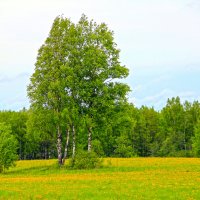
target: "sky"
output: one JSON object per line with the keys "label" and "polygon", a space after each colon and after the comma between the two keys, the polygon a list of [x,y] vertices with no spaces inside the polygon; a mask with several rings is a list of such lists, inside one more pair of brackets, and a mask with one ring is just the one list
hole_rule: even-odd
{"label": "sky", "polygon": [[134,103],[138,107],[145,105],[159,110],[166,105],[167,99],[179,95],[182,101],[189,100],[189,101],[200,100],[200,11],[200,0],[90,0],[6,0],[0,0],[0,110],[19,110],[24,107],[29,108],[29,101],[27,97],[26,89],[31,75],[34,71],[34,64],[36,60],[38,50],[47,37],[56,16],[61,15],[65,17],[70,18],[73,22],[77,22],[83,13],[98,23],[105,22],[110,29],[114,31],[114,37],[118,47],[121,51],[120,56],[121,63],[131,70],[129,77],[123,81],[130,85],[132,91],[129,95],[129,101]]}

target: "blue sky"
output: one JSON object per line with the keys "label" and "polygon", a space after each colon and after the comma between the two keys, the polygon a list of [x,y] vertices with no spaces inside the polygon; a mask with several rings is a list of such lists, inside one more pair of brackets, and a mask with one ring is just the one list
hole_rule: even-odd
{"label": "blue sky", "polygon": [[26,96],[26,87],[29,83],[29,79],[34,70],[34,64],[36,60],[37,51],[47,37],[53,21],[55,17],[61,14],[75,22],[79,19],[83,12],[91,19],[93,19],[99,23],[103,22],[107,23],[110,29],[114,31],[115,35],[115,40],[121,50],[121,62],[130,69],[130,75],[126,81],[131,86],[132,91],[129,96],[130,101],[134,103],[138,107],[142,105],[153,106],[157,109],[162,108],[165,104],[168,97],[176,96],[180,96],[182,100],[200,100],[200,28],[200,0],[97,0],[14,0],[0,0],[0,105],[0,109],[6,109],[17,110],[29,106],[29,102]]}

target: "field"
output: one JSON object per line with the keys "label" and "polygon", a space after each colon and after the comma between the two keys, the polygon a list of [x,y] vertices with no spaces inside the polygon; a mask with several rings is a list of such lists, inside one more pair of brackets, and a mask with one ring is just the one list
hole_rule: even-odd
{"label": "field", "polygon": [[0,175],[0,199],[65,199],[69,200],[74,199],[93,199],[91,200],[100,199],[142,199],[178,199],[182,200],[186,199],[190,200],[195,199],[200,199],[200,159],[196,158],[138,158],[122,159],[114,158],[110,159],[104,159],[104,167],[93,170],[71,170],[64,168],[60,169],[56,167],[56,160],[18,161],[16,167],[9,170]]}

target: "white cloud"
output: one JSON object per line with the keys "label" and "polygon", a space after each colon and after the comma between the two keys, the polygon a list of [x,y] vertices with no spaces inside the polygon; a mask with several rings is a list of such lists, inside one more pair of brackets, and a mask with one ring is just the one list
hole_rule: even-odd
{"label": "white cloud", "polygon": [[141,84],[136,86],[132,89],[134,93],[139,92],[142,90],[143,86]]}
{"label": "white cloud", "polygon": [[147,105],[148,106],[153,107],[157,110],[159,110],[166,105],[167,99],[170,98],[179,96],[181,100],[182,104],[186,100],[191,102],[195,100],[200,100],[200,99],[197,92],[193,91],[188,91],[178,92],[174,90],[169,89],[165,89],[160,92],[153,95],[147,96],[146,96],[143,98],[133,98],[129,100],[134,103],[137,107],[139,107],[143,105]]}
{"label": "white cloud", "polygon": [[29,78],[30,74],[24,73],[22,73],[15,76],[9,76],[5,75],[0,77],[0,92],[1,90],[0,97],[0,110],[11,109],[15,110],[19,110],[23,108],[24,107],[28,107],[29,104],[26,95],[26,86],[27,86],[29,82]]}

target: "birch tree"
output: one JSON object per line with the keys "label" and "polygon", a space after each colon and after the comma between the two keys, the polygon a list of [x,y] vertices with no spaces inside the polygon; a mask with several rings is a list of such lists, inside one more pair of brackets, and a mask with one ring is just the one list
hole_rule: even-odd
{"label": "birch tree", "polygon": [[[62,17],[57,17],[54,22],[48,37],[45,42],[38,51],[37,61],[35,65],[35,71],[32,76],[30,85],[28,87],[28,95],[31,101],[32,107],[50,110],[53,114],[54,121],[57,132],[57,145],[58,163],[63,164],[67,155],[67,149],[69,145],[69,131],[72,131],[73,157],[75,156],[76,142],[76,131],[80,121],[85,121],[85,125],[88,133],[88,151],[92,150],[92,132],[100,113],[108,108],[113,106],[119,102],[126,101],[126,96],[129,89],[128,85],[115,81],[128,76],[128,69],[119,62],[119,50],[114,40],[113,32],[109,30],[105,23],[97,24],[93,20],[89,21],[85,15],[82,16],[77,24],[72,23],[70,20]],[[66,138],[65,147],[63,152],[63,143],[62,138]],[[62,136],[66,133],[66,137]]]}
{"label": "birch tree", "polygon": [[105,23],[97,24],[93,20],[89,21],[85,15],[83,15],[79,21],[76,26],[77,31],[78,31],[77,35],[79,43],[77,46],[79,47],[79,55],[80,65],[77,71],[79,79],[79,93],[78,91],[81,112],[84,116],[86,124],[86,128],[88,132],[88,151],[91,151],[92,147],[92,134],[95,124],[102,115],[106,115],[106,110],[110,110],[110,108],[115,106],[117,103],[121,102],[126,101],[126,96],[130,89],[128,85],[116,81],[127,77],[129,72],[127,68],[120,63],[119,59],[119,55],[120,51],[114,41],[114,33],[109,29]]}
{"label": "birch tree", "polygon": [[71,67],[70,69],[69,64],[68,58],[70,54],[74,36],[73,35],[74,26],[68,19],[64,19],[61,17],[57,17],[54,21],[53,25],[49,34],[45,42],[41,47],[38,52],[37,61],[35,65],[35,71],[31,77],[31,82],[28,87],[28,95],[31,101],[31,106],[36,109],[45,110],[50,110],[52,113],[57,132],[57,147],[58,163],[61,165],[63,162],[62,137],[62,129],[64,124],[67,129],[68,126],[68,122],[64,123],[62,114],[67,106],[72,104],[71,101],[72,88],[71,86],[72,78]]}

